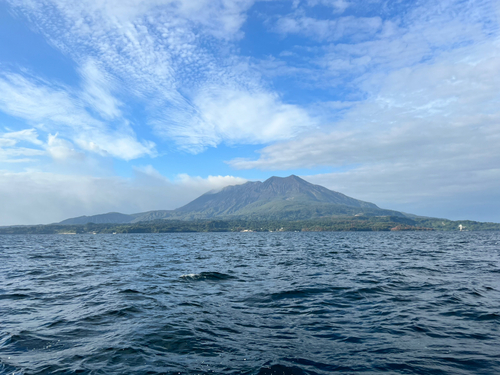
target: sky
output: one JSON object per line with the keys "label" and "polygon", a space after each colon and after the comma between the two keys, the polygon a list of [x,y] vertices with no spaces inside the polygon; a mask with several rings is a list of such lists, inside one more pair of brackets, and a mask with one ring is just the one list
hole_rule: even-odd
{"label": "sky", "polygon": [[0,0],[0,225],[46,224],[77,216],[113,212],[131,213],[180,207],[211,189],[277,176],[299,175],[308,181],[382,207],[425,216],[500,222],[500,2],[493,0],[351,0]]}

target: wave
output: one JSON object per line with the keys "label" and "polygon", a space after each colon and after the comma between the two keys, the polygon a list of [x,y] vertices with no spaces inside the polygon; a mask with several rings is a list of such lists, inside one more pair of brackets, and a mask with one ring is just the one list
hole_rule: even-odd
{"label": "wave", "polygon": [[237,279],[237,277],[222,273],[216,272],[200,272],[202,273],[192,274],[185,274],[180,276],[181,279],[192,281],[206,280],[207,281],[220,281],[224,280]]}

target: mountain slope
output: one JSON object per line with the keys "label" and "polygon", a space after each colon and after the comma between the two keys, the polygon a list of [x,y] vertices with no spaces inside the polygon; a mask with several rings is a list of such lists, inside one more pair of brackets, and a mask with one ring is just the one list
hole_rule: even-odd
{"label": "mountain slope", "polygon": [[406,216],[396,211],[382,209],[372,203],[361,201],[333,191],[321,186],[312,184],[296,176],[292,175],[286,178],[272,177],[263,182],[248,182],[242,185],[228,186],[218,191],[212,191],[175,210],[152,211],[130,215],[114,213],[65,220],[60,224],[84,224],[84,221],[98,223],[109,223],[114,221],[116,223],[131,223],[163,219],[191,220],[196,219],[265,219],[302,220],[321,217],[362,215],[373,216]]}
{"label": "mountain slope", "polygon": [[210,192],[205,194],[175,211],[186,212],[210,210],[218,214],[233,214],[243,209],[251,207],[255,208],[270,202],[275,201],[291,200],[299,202],[310,202],[331,203],[356,207],[372,208],[379,209],[376,205],[351,198],[318,185],[314,185],[296,176],[293,175],[286,178],[272,177],[264,182],[248,182],[242,185],[229,186],[218,192]]}
{"label": "mountain slope", "polygon": [[57,224],[65,225],[86,224],[90,222],[98,224],[106,224],[110,223],[117,224],[129,223],[133,221],[135,217],[132,215],[123,214],[115,212],[110,213],[102,214],[90,216],[82,216],[74,218],[66,219]]}
{"label": "mountain slope", "polygon": [[180,216],[194,219],[222,217],[229,218],[259,218],[266,217],[272,219],[283,219],[287,218],[300,219],[337,215],[354,215],[358,214],[387,215],[400,214],[393,211],[383,210],[374,204],[358,200],[320,186],[312,184],[296,176],[292,175],[286,178],[272,177],[263,182],[248,182],[242,185],[229,186],[217,192],[209,192],[173,212]]}

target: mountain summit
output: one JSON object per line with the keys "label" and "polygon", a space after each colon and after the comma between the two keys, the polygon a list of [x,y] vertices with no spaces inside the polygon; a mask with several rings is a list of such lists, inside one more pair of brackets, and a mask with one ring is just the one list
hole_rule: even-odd
{"label": "mountain summit", "polygon": [[363,215],[374,216],[406,216],[400,212],[382,209],[372,203],[361,201],[318,185],[312,184],[294,175],[285,178],[277,177],[272,177],[263,182],[248,182],[241,185],[228,186],[218,191],[210,191],[189,203],[175,210],[163,211],[153,211],[129,215],[114,213],[91,216],[86,216],[65,220],[59,224],[109,223],[116,219],[118,223],[129,223],[162,219],[192,220],[197,219],[243,219],[302,220],[323,217]]}
{"label": "mountain summit", "polygon": [[187,214],[203,213],[211,217],[216,216],[239,215],[273,214],[274,217],[282,209],[295,210],[300,206],[315,206],[327,204],[344,205],[349,207],[379,209],[376,205],[351,198],[318,185],[312,184],[294,175],[284,178],[272,177],[263,182],[250,182],[240,185],[226,187],[217,192],[209,192],[175,211]]}

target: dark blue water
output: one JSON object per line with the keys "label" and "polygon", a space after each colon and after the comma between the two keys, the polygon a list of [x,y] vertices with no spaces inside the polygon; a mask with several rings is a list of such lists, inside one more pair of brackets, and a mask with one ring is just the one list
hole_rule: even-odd
{"label": "dark blue water", "polygon": [[332,373],[363,374],[381,373],[402,374],[500,374],[500,233],[496,232],[400,232],[396,233],[221,233],[122,235],[36,235],[0,237],[0,374],[327,374]]}

